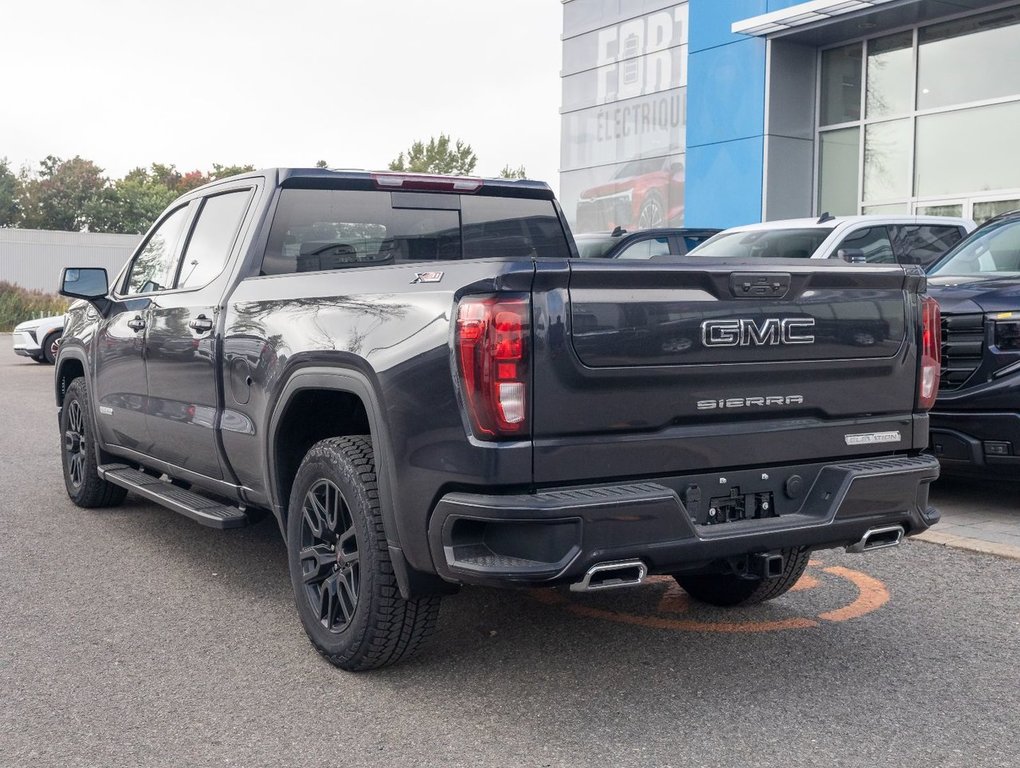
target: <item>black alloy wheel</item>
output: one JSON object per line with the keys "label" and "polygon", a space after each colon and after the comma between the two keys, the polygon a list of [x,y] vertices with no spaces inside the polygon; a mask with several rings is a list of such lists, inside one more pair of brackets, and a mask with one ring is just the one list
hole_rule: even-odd
{"label": "black alloy wheel", "polygon": [[87,457],[86,448],[86,433],[84,413],[79,400],[75,399],[66,404],[67,417],[63,438],[68,480],[75,489],[80,489],[85,479]]}
{"label": "black alloy wheel", "polygon": [[302,625],[315,648],[333,664],[352,672],[385,667],[414,655],[435,628],[441,596],[429,594],[403,599],[398,585],[385,533],[371,436],[361,435],[321,439],[305,456],[293,481],[286,524],[289,570]]}
{"label": "black alloy wheel", "polygon": [[357,609],[360,585],[360,562],[357,535],[350,509],[341,491],[331,480],[321,479],[306,493],[302,509],[300,561],[304,586],[303,592],[320,624],[331,633],[341,632],[349,626]]}
{"label": "black alloy wheel", "polygon": [[113,459],[96,445],[88,389],[84,378],[75,378],[67,388],[61,410],[60,419],[61,456],[66,491],[71,501],[79,507],[90,508],[115,506],[122,503],[127,493],[125,489],[108,482],[99,476],[98,469],[100,458],[105,462]]}

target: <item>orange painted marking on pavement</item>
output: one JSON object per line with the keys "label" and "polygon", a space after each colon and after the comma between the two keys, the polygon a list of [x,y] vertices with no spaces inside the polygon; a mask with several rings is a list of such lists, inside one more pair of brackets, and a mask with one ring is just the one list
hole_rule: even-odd
{"label": "orange painted marking on pavement", "polygon": [[[610,610],[572,602],[562,594],[552,590],[542,590],[532,593],[533,597],[546,604],[557,605],[580,617],[600,619],[649,628],[691,632],[752,633],[819,627],[824,622],[841,622],[862,616],[879,608],[890,600],[889,592],[881,581],[859,571],[835,566],[822,569],[824,573],[848,581],[856,587],[858,595],[851,603],[840,608],[813,616],[804,616],[768,621],[754,620],[732,621],[704,621],[679,617],[691,609],[692,601],[673,579],[667,576],[652,576],[649,583],[664,585],[664,589],[655,614],[641,614]],[[825,586],[823,582],[809,573],[805,574],[789,592],[801,592]],[[812,559],[808,565],[821,565],[821,561]]]}
{"label": "orange painted marking on pavement", "polygon": [[818,587],[820,582],[816,578],[809,574],[805,573],[788,592],[796,592],[809,590]]}
{"label": "orange painted marking on pavement", "polygon": [[823,569],[825,572],[849,580],[859,589],[859,597],[849,605],[839,609],[820,614],[818,618],[832,622],[841,622],[867,614],[883,606],[890,598],[889,592],[883,583],[877,579],[861,572],[841,567],[836,566]]}

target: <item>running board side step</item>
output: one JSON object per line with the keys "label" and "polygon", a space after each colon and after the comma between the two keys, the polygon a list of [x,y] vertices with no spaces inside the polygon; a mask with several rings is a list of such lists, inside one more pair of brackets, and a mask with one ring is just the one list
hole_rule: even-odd
{"label": "running board side step", "polygon": [[898,546],[903,538],[905,532],[902,525],[894,525],[869,529],[857,543],[846,547],[847,553],[861,553]]}
{"label": "running board side step", "polygon": [[223,529],[241,527],[247,525],[251,521],[242,509],[212,500],[195,492],[176,486],[146,473],[123,464],[99,465],[98,473],[101,478],[191,519],[198,523],[212,528]]}

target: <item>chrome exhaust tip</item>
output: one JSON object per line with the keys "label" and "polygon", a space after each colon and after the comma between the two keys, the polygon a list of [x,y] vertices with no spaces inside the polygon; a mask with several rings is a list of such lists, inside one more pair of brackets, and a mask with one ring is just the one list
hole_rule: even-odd
{"label": "chrome exhaust tip", "polygon": [[848,553],[861,553],[898,546],[903,538],[905,531],[902,525],[895,525],[870,529],[865,533],[861,540],[845,548]]}
{"label": "chrome exhaust tip", "polygon": [[648,574],[647,566],[640,560],[615,561],[597,564],[589,569],[582,580],[570,585],[570,590],[576,592],[583,592],[641,585]]}

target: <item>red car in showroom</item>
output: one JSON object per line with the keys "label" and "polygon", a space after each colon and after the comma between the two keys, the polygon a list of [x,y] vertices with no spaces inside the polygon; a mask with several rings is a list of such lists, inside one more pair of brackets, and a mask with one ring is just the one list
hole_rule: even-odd
{"label": "red car in showroom", "polygon": [[676,157],[658,157],[630,161],[622,166],[607,183],[590,188],[582,192],[577,207],[577,231],[610,230],[618,226],[631,229],[642,229],[682,224],[683,210],[684,165]]}

